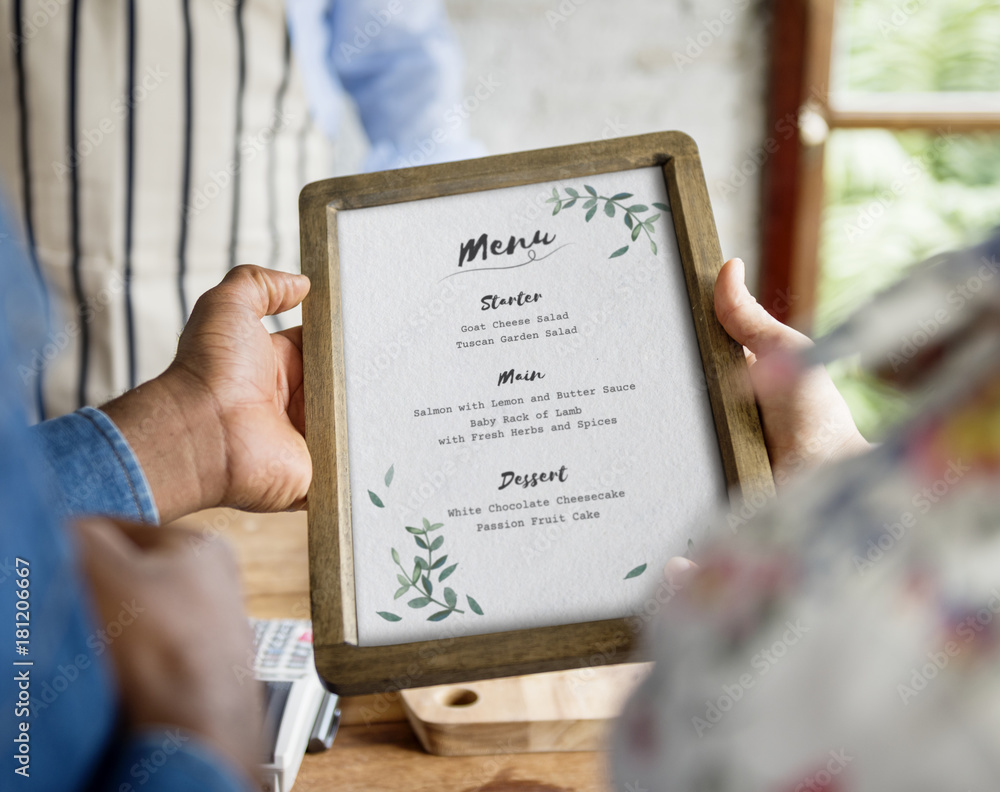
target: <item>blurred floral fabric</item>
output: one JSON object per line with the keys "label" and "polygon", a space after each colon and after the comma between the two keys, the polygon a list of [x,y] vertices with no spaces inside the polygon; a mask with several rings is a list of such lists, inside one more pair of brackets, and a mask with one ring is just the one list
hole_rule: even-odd
{"label": "blurred floral fabric", "polygon": [[866,455],[808,475],[758,510],[747,504],[720,518],[695,559],[700,569],[674,596],[651,634],[657,663],[653,673],[631,699],[616,730],[612,770],[618,789],[682,792],[942,792],[997,789],[1000,774],[1000,278],[987,279],[933,344],[916,346],[912,335],[938,300],[945,301],[953,283],[966,284],[996,251],[997,242],[931,263],[860,312],[808,354],[812,362],[859,350],[870,367],[900,372],[922,406],[917,415]]}

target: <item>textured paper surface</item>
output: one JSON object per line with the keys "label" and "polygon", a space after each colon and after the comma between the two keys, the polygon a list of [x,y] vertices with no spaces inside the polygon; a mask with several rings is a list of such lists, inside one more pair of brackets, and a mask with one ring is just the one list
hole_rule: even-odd
{"label": "textured paper surface", "polygon": [[[360,644],[371,646],[612,618],[635,612],[669,556],[684,553],[709,510],[725,496],[724,477],[670,214],[653,205],[668,203],[661,170],[649,168],[338,213],[357,612]],[[588,186],[599,196],[589,220]],[[554,217],[548,199],[556,195],[562,208]]]}

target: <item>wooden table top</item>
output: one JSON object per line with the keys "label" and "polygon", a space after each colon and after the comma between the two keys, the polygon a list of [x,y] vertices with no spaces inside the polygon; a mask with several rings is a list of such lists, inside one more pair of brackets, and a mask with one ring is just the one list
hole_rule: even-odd
{"label": "wooden table top", "polygon": [[[424,752],[413,733],[396,695],[392,696],[364,696],[342,699],[343,722],[331,751],[305,757],[293,788],[298,792],[342,791],[441,792],[608,792],[603,752],[540,753],[453,757],[434,756]],[[194,515],[181,523],[210,538],[218,536],[231,543],[239,561],[249,615],[259,618],[309,618],[308,559],[305,513],[268,515],[254,515],[226,509],[216,509]]]}

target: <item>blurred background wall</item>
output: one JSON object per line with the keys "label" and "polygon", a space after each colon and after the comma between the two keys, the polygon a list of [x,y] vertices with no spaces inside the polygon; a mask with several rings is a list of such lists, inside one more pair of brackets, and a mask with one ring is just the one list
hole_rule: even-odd
{"label": "blurred background wall", "polygon": [[[764,109],[767,70],[766,15],[755,0],[445,0],[466,59],[466,93],[470,96],[482,80],[496,84],[494,90],[470,115],[471,128],[492,155],[665,130],[681,130],[692,136],[699,145],[725,256],[743,256],[753,277],[757,267],[760,152],[765,124]],[[355,168],[361,144],[356,126],[341,147],[339,171],[346,172]]]}

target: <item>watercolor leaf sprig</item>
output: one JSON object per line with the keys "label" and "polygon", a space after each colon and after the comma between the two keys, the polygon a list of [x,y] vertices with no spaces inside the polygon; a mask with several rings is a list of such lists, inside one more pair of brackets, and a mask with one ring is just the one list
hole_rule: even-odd
{"label": "watercolor leaf sprig", "polygon": [[[455,571],[459,563],[448,564],[449,555],[445,554],[435,558],[434,554],[441,549],[445,541],[444,535],[430,536],[443,527],[443,523],[432,523],[423,517],[422,527],[405,526],[405,530],[412,535],[419,550],[426,551],[426,557],[419,553],[413,556],[413,568],[409,572],[403,565],[401,555],[395,547],[391,548],[391,556],[399,571],[396,577],[400,585],[394,596],[395,601],[408,594],[416,594],[405,603],[412,609],[422,609],[433,604],[442,608],[427,617],[427,621],[442,621],[453,613],[466,613],[458,607],[458,596],[452,588],[445,586],[439,592],[432,578],[436,575],[438,584],[444,583]],[[465,595],[469,610],[478,615],[484,615],[481,606],[471,595]],[[389,621],[400,621],[402,617],[390,612],[378,611],[378,615]]]}
{"label": "watercolor leaf sprig", "polygon": [[[653,254],[657,254],[657,246],[652,237],[655,222],[661,217],[660,212],[644,218],[640,216],[651,210],[649,206],[639,203],[627,205],[623,202],[633,197],[632,193],[623,192],[610,196],[599,195],[591,185],[584,185],[585,195],[570,187],[565,189],[566,197],[561,197],[557,188],[553,188],[551,197],[545,202],[553,204],[553,216],[558,214],[561,210],[573,207],[578,201],[582,201],[581,208],[586,210],[585,221],[590,222],[596,214],[603,201],[603,213],[610,218],[614,218],[620,209],[623,214],[623,222],[631,232],[631,241],[635,242],[641,234],[645,233]],[[608,258],[615,258],[625,254],[631,245],[627,244],[612,253]],[[653,202],[651,207],[669,213],[671,208],[667,205],[659,202]]]}
{"label": "watercolor leaf sprig", "polygon": [[[400,585],[393,598],[398,600],[409,592],[417,595],[406,602],[411,609],[421,609],[434,604],[442,608],[427,617],[427,621],[441,621],[453,613],[464,614],[464,610],[458,608],[458,596],[452,588],[446,586],[438,592],[432,579],[436,575],[437,583],[441,584],[453,574],[458,566],[457,562],[446,566],[449,556],[445,554],[435,558],[434,554],[444,545],[445,538],[442,534],[432,537],[432,533],[442,528],[444,523],[432,523],[423,517],[421,527],[405,526],[405,530],[412,536],[419,550],[426,551],[426,558],[420,553],[413,556],[413,570],[409,571],[403,567],[401,554],[395,547],[391,547],[391,557],[399,571],[396,577]],[[482,616],[484,612],[478,602],[470,595],[466,595],[467,606],[473,613]],[[375,611],[378,615],[387,621],[398,622],[403,619],[398,614],[387,611]],[[371,501],[377,508],[384,508],[384,502],[380,496],[369,489],[368,494]],[[391,485],[394,474],[394,466],[390,466],[384,477],[386,489]],[[439,593],[440,599],[434,593]]]}

